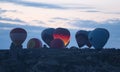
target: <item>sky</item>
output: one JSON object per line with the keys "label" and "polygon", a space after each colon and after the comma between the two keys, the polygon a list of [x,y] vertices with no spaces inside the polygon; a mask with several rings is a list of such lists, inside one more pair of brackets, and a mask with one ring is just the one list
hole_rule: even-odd
{"label": "sky", "polygon": [[11,41],[9,35],[10,30],[17,27],[21,27],[27,30],[28,36],[26,40],[23,44],[24,48],[26,48],[27,41],[31,38],[36,37],[38,38],[45,44],[42,40],[41,37],[41,33],[44,29],[49,28],[56,28],[60,27],[67,28],[69,31],[70,29],[71,36],[71,40],[69,46],[77,46],[77,44],[75,40],[75,33],[79,30],[85,30],[90,31],[95,29],[96,28],[106,28],[110,33],[110,37],[106,45],[104,46],[107,48],[119,48],[120,36],[120,13],[120,0],[0,0],[0,42],[3,45],[0,45],[0,49],[9,49],[9,48]]}

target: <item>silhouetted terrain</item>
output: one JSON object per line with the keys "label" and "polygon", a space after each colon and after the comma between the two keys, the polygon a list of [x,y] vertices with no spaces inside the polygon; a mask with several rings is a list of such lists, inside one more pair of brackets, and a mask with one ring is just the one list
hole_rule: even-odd
{"label": "silhouetted terrain", "polygon": [[120,72],[120,49],[104,49],[100,51],[98,51],[94,49],[52,49],[42,48],[40,49],[24,49],[19,53],[18,54],[17,58],[11,58],[9,54],[9,50],[0,50],[0,72]]}

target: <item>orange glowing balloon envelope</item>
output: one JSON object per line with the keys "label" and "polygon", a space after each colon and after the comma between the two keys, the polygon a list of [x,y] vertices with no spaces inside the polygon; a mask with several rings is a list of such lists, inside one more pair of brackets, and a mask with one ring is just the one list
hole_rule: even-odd
{"label": "orange glowing balloon envelope", "polygon": [[42,43],[39,39],[35,38],[33,38],[29,40],[27,44],[27,48],[41,48],[42,47]]}
{"label": "orange glowing balloon envelope", "polygon": [[20,28],[14,28],[12,31],[11,29],[10,36],[11,39],[15,45],[19,45],[23,43],[25,40],[27,36],[27,33],[24,29]]}
{"label": "orange glowing balloon envelope", "polygon": [[64,28],[58,28],[54,31],[53,35],[54,39],[60,38],[59,39],[63,40],[63,41],[66,47],[70,41],[70,34],[69,30],[68,30]]}
{"label": "orange glowing balloon envelope", "polygon": [[51,41],[50,46],[52,48],[65,48],[65,46],[63,40],[59,39],[55,39]]}

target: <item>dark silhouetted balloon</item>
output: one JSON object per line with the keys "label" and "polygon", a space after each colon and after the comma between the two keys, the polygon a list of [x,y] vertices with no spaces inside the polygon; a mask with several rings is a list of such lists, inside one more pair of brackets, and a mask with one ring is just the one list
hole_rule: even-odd
{"label": "dark silhouetted balloon", "polygon": [[53,32],[56,30],[53,28],[48,28],[44,30],[43,31],[41,34],[42,39],[49,47],[51,42],[54,38],[53,35]]}
{"label": "dark silhouetted balloon", "polygon": [[35,38],[33,38],[29,40],[27,44],[27,48],[42,48],[42,43],[39,39]]}
{"label": "dark silhouetted balloon", "polygon": [[11,39],[15,45],[21,45],[25,40],[27,36],[27,33],[24,29],[20,28],[14,28],[12,31],[11,29],[10,36]]}
{"label": "dark silhouetted balloon", "polygon": [[96,29],[91,32],[90,31],[89,37],[90,43],[96,48],[94,49],[98,49],[98,50],[103,48],[104,46],[107,42],[109,38],[109,34],[108,30],[107,30],[103,28],[96,28]]}
{"label": "dark silhouetted balloon", "polygon": [[90,48],[92,47],[92,43],[91,45],[90,41],[87,41],[86,45]]}
{"label": "dark silhouetted balloon", "polygon": [[78,46],[81,47],[85,45],[86,45],[86,44],[88,40],[88,32],[84,30],[79,30],[76,34],[75,36]]}
{"label": "dark silhouetted balloon", "polygon": [[[92,46],[91,42],[90,44],[89,37],[86,44],[90,49]],[[88,36],[91,31],[88,31],[87,37]]]}
{"label": "dark silhouetted balloon", "polygon": [[51,48],[65,48],[65,46],[63,40],[59,39],[53,39],[55,40],[51,41]]}
{"label": "dark silhouetted balloon", "polygon": [[54,32],[53,37],[54,35],[54,39],[60,38],[59,39],[63,40],[63,41],[66,47],[70,41],[70,33],[68,29],[62,28],[57,28]]}

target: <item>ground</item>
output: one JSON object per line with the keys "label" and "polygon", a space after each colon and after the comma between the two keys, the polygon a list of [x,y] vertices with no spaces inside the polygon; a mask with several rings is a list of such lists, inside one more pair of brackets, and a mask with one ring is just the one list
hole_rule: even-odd
{"label": "ground", "polygon": [[68,49],[55,49],[49,48],[51,49],[44,48],[40,48],[42,49],[24,49],[18,53],[16,57],[11,57],[10,54],[10,50],[0,50],[0,72],[120,72],[120,49],[104,49],[100,51],[93,49],[86,48],[84,49],[74,49],[76,48]]}

